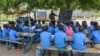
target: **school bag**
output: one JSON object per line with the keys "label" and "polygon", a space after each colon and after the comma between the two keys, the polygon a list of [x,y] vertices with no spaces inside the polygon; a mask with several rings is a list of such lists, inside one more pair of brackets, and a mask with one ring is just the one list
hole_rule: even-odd
{"label": "school bag", "polygon": [[72,37],[74,32],[73,31],[72,27],[66,27],[66,33],[68,37]]}

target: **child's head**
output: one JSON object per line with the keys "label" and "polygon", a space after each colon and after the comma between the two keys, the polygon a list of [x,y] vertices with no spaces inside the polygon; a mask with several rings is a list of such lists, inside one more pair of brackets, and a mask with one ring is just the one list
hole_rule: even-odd
{"label": "child's head", "polygon": [[96,25],[95,28],[95,30],[100,30],[100,26]]}
{"label": "child's head", "polygon": [[70,21],[66,21],[66,25],[69,26],[70,26]]}
{"label": "child's head", "polygon": [[73,21],[70,22],[72,26],[74,23]]}
{"label": "child's head", "polygon": [[45,21],[43,19],[42,24],[45,24]]}
{"label": "child's head", "polygon": [[91,20],[90,25],[93,25],[94,21],[92,21]]}
{"label": "child's head", "polygon": [[86,21],[82,21],[82,25],[86,30],[87,26],[87,22]]}
{"label": "child's head", "polygon": [[62,31],[63,31],[64,27],[63,29],[63,25],[60,24],[58,27],[59,30]]}
{"label": "child's head", "polygon": [[48,30],[48,26],[44,26],[43,29],[43,31],[47,31]]}
{"label": "child's head", "polygon": [[4,23],[3,28],[8,29],[8,25],[6,23],[5,25]]}
{"label": "child's head", "polygon": [[29,26],[29,21],[27,20],[25,20],[24,24],[25,26]]}
{"label": "child's head", "polygon": [[79,27],[79,32],[80,32],[84,31],[84,27],[82,26]]}
{"label": "child's head", "polygon": [[94,22],[93,25],[95,30],[98,30],[99,27],[98,22]]}
{"label": "child's head", "polygon": [[58,26],[61,24],[59,20],[57,23],[57,27]]}
{"label": "child's head", "polygon": [[38,20],[38,24],[41,24],[41,20]]}
{"label": "child's head", "polygon": [[33,22],[32,20],[31,25],[34,26],[35,24],[34,20]]}
{"label": "child's head", "polygon": [[80,27],[80,23],[78,22],[76,22],[76,26]]}

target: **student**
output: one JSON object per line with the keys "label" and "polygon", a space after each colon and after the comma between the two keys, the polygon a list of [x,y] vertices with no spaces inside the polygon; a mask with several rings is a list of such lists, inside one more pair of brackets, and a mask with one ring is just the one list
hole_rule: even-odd
{"label": "student", "polygon": [[89,34],[88,30],[88,26],[86,21],[82,21],[82,25],[84,28],[84,29],[83,33],[86,34],[87,37]]}
{"label": "student", "polygon": [[9,31],[8,26],[9,25],[5,24],[3,26],[2,36],[3,34],[3,39],[8,39],[9,35]]}
{"label": "student", "polygon": [[48,32],[51,32],[49,33],[54,34],[54,32],[55,28],[54,30],[55,26],[51,23],[50,23],[48,28]]}
{"label": "student", "polygon": [[82,26],[79,27],[79,32],[75,33],[72,38],[73,44],[72,43],[72,48],[75,50],[85,50],[87,48],[85,44],[87,42],[87,38],[86,35],[81,31],[84,31],[84,27]]}
{"label": "student", "polygon": [[29,32],[29,21],[27,20],[26,19],[22,28],[22,32]]}
{"label": "student", "polygon": [[59,31],[58,27],[61,25],[60,20],[59,22],[58,20],[57,25],[55,28],[55,33]]}
{"label": "student", "polygon": [[91,34],[94,30],[94,25],[93,27],[94,21],[92,21],[91,20],[90,25],[88,28],[89,34]]}
{"label": "student", "polygon": [[1,40],[3,36],[2,35],[2,30],[0,25],[0,38]]}
{"label": "student", "polygon": [[48,32],[47,29],[48,31],[48,26],[44,26],[43,29],[43,30],[40,35],[40,46],[44,49],[49,53],[48,55],[51,53],[47,50],[50,48],[51,48],[51,42],[52,38],[51,35],[52,37],[51,33]]}
{"label": "student", "polygon": [[73,30],[74,30],[75,33],[79,32],[80,23],[78,22],[76,22],[76,23]]}
{"label": "student", "polygon": [[68,37],[72,37],[74,33],[73,30],[73,28],[71,26],[70,21],[67,21],[66,24],[66,33]]}
{"label": "student", "polygon": [[38,19],[38,24],[36,24],[36,29],[41,29],[42,27],[41,21],[39,20]]}
{"label": "student", "polygon": [[18,41],[18,35],[17,31],[16,31],[14,26],[12,26],[9,33],[10,39],[12,41]]}
{"label": "student", "polygon": [[[22,39],[18,38],[18,34],[15,28],[15,26],[11,26],[11,28],[9,33],[9,38],[11,41],[13,41],[13,42],[18,42],[18,41],[21,41]],[[15,49],[20,48],[21,49],[21,45],[13,43],[13,45]],[[24,40],[24,39],[23,39]]]}
{"label": "student", "polygon": [[97,23],[96,23],[94,28],[95,28],[93,32],[92,33],[90,38],[93,40],[94,46],[95,48],[100,49],[100,25],[99,27]]}
{"label": "student", "polygon": [[22,27],[23,25],[21,21],[19,20],[17,20],[17,25],[16,23],[17,31],[20,32],[22,31]]}
{"label": "student", "polygon": [[[57,28],[59,28],[59,31],[55,33],[54,37],[54,41],[55,47],[59,50],[64,50],[65,50],[67,45],[66,44],[66,43],[68,39],[68,37],[64,31],[63,33],[63,26],[61,25]],[[59,51],[59,54],[57,55],[62,56],[66,55],[65,51],[63,54]]]}
{"label": "student", "polygon": [[42,27],[45,26],[45,20],[43,20],[42,23]]}
{"label": "student", "polygon": [[34,32],[36,28],[35,22],[33,21],[31,21],[31,24],[29,32]]}

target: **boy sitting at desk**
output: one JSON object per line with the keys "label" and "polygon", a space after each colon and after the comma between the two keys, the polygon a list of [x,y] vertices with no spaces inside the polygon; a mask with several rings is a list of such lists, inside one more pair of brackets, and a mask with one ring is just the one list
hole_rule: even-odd
{"label": "boy sitting at desk", "polygon": [[52,39],[51,35],[52,37],[51,33],[48,32],[47,29],[48,31],[48,26],[44,26],[43,29],[42,33],[40,35],[40,46],[44,49],[45,49],[43,54],[44,56],[45,50],[46,50],[49,56],[50,56],[50,52],[48,51],[50,47],[51,49],[51,39]]}
{"label": "boy sitting at desk", "polygon": [[72,38],[73,44],[72,43],[72,48],[75,50],[85,50],[87,48],[85,44],[87,41],[86,33],[85,35],[82,31],[84,30],[84,27],[82,26],[79,27],[79,32],[75,33]]}
{"label": "boy sitting at desk", "polygon": [[[12,25],[9,33],[10,40],[14,42],[15,42],[22,40],[18,38],[18,34],[15,27],[13,26]],[[19,48],[17,47],[22,48],[18,46],[19,45],[14,43],[14,48],[16,49]]]}
{"label": "boy sitting at desk", "polygon": [[[66,43],[68,39],[68,37],[64,31],[63,33],[63,28],[64,30],[63,25],[59,25],[58,30],[59,28],[59,31],[55,33],[54,38],[54,42],[55,46],[58,50],[65,50],[67,45],[66,44]],[[65,51],[63,54],[59,51],[59,54],[57,55],[62,56],[66,56],[66,55]]]}
{"label": "boy sitting at desk", "polygon": [[94,30],[91,34],[91,37],[89,37],[93,40],[94,46],[95,48],[100,49],[100,27],[97,22],[94,22]]}
{"label": "boy sitting at desk", "polygon": [[4,40],[8,39],[9,35],[9,31],[8,26],[9,25],[5,24],[3,26],[2,36],[3,34],[3,39],[6,39]]}
{"label": "boy sitting at desk", "polygon": [[[75,33],[72,38],[73,44],[72,45],[72,49],[77,51],[81,51],[86,50],[87,47],[86,46],[87,39],[86,34],[83,33],[84,29],[84,27],[82,26],[79,27],[79,32]],[[81,54],[84,55],[84,53]],[[80,56],[80,54],[77,55]]]}

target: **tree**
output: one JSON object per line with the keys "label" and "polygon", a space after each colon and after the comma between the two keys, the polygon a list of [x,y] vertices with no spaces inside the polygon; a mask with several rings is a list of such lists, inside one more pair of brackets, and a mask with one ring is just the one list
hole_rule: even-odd
{"label": "tree", "polygon": [[28,10],[37,9],[35,8],[39,9],[37,8],[42,9],[56,9],[60,8],[60,13],[59,20],[63,22],[67,20],[71,20],[72,13],[74,9],[90,10],[100,10],[100,0],[1,0],[0,3],[0,7],[4,8],[2,9],[7,8],[8,4],[7,5],[7,1],[9,1],[9,7],[16,8],[18,9],[18,7],[20,3],[24,3],[24,2],[28,4],[29,6],[28,5]]}

